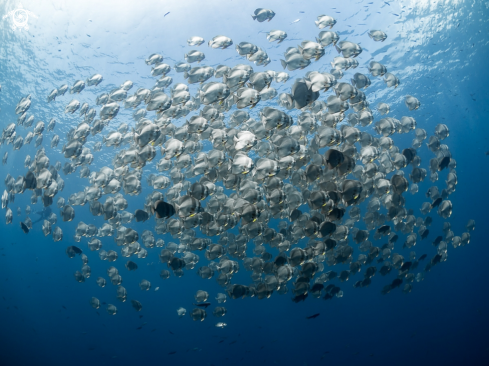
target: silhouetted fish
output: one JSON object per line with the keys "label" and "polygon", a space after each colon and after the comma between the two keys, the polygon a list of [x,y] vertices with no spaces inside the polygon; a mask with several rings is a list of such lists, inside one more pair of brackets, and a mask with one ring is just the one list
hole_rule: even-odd
{"label": "silhouetted fish", "polygon": [[203,302],[205,303],[197,304],[194,303],[194,305],[199,307],[206,308],[212,304],[209,302]]}

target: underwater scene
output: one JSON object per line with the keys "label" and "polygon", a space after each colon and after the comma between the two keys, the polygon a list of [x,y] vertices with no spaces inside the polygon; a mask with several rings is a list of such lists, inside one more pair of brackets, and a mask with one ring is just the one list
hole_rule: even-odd
{"label": "underwater scene", "polygon": [[171,365],[489,365],[487,266],[489,151],[489,71],[489,0],[301,1],[175,0],[116,1],[0,1],[0,157],[2,218],[0,222],[0,366]]}

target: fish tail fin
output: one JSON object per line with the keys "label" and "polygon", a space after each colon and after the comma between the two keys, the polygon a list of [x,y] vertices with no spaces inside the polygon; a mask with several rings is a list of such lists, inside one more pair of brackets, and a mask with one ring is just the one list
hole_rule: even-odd
{"label": "fish tail fin", "polygon": [[281,59],[280,61],[283,68],[285,69],[287,65],[286,61]]}
{"label": "fish tail fin", "polygon": [[252,16],[253,20],[256,20],[257,17],[253,15]]}

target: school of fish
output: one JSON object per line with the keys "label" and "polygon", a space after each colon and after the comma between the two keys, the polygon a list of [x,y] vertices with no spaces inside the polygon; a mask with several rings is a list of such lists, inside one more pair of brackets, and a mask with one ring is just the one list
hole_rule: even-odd
{"label": "school of fish", "polygon": [[[212,67],[199,64],[206,60],[203,51],[188,50],[172,69],[161,54],[151,54],[145,61],[157,83],[151,88],[140,88],[130,95],[133,84],[129,79],[110,92],[99,95],[94,106],[82,101],[84,88],[95,88],[104,80],[100,73],[53,89],[46,98],[46,103],[63,103],[67,114],[79,113],[79,124],[62,137],[55,135],[58,116],[45,123],[28,114],[31,103],[41,103],[25,95],[16,106],[17,121],[3,128],[0,145],[16,154],[34,139],[37,151],[34,157],[24,156],[25,174],[16,178],[7,173],[1,201],[7,225],[12,223],[15,194],[31,193],[31,204],[44,206],[37,221],[30,220],[31,207],[27,206],[19,228],[27,235],[36,222],[42,221],[42,233],[56,241],[66,240],[83,243],[66,247],[68,258],[81,257],[81,268],[73,276],[80,283],[91,281],[90,252],[98,252],[99,259],[108,262],[107,271],[94,280],[100,288],[112,283],[118,301],[127,301],[128,291],[122,286],[124,271],[135,271],[151,257],[159,256],[162,280],[194,270],[202,279],[214,278],[224,291],[215,295],[214,317],[224,317],[227,311],[222,305],[228,299],[251,297],[265,299],[275,294],[291,293],[293,302],[304,301],[309,295],[327,300],[342,297],[346,281],[352,279],[354,289],[369,286],[377,273],[392,278],[382,291],[384,295],[399,288],[407,294],[436,265],[447,260],[447,250],[468,244],[476,222],[469,220],[465,232],[455,235],[448,220],[453,208],[449,197],[457,188],[456,162],[444,140],[449,137],[449,127],[442,123],[428,131],[418,127],[414,112],[423,104],[415,96],[405,95],[406,116],[389,116],[390,106],[380,100],[375,108],[382,118],[375,120],[367,95],[372,78],[382,78],[386,88],[395,88],[402,82],[382,64],[372,59],[368,65],[369,75],[354,73],[349,81],[343,79],[347,70],[355,69],[363,47],[332,30],[338,21],[327,15],[319,15],[314,25],[320,30],[313,38],[283,51],[282,70],[256,71],[271,61],[265,50],[249,42],[234,43],[230,38],[219,34],[207,42],[211,53],[234,46],[244,63]],[[314,61],[322,65],[332,63],[330,72],[309,71],[304,77],[290,82],[290,92],[279,94],[272,84],[288,83],[290,71],[312,67]],[[189,314],[196,321],[205,320],[211,296],[205,289],[195,293],[195,308]],[[98,225],[78,221],[75,232],[66,233],[62,223],[77,220],[77,207],[87,204]],[[78,167],[83,189],[63,198],[64,176],[75,173]],[[419,192],[418,184],[428,178],[432,184],[421,207],[410,207],[410,196]],[[95,151],[114,151],[112,165],[93,169]],[[51,132],[50,148],[60,150],[67,161],[52,163],[42,137]],[[154,189],[129,213],[126,197],[140,195],[145,184]],[[256,8],[251,21],[272,21],[275,11]],[[266,34],[267,41],[280,43],[288,37],[284,30],[272,30]],[[441,232],[430,234],[431,213],[445,220]],[[235,283],[232,276],[240,270],[249,271],[251,279],[247,284]],[[395,135],[410,134],[413,138],[411,146],[396,147]],[[133,121],[117,121],[120,107],[134,110]],[[381,30],[371,30],[367,36],[381,43],[389,36]],[[335,47],[340,55],[324,62],[325,47]],[[206,40],[195,35],[186,41],[190,47],[200,47]],[[433,157],[424,163],[417,152],[425,146]],[[154,221],[154,230],[138,230],[138,222]],[[186,83],[173,84],[172,72],[183,73]],[[151,282],[142,278],[138,286],[145,292],[152,288]],[[88,303],[97,310],[103,303],[94,296]],[[116,305],[106,304],[106,311],[113,316],[118,312]],[[434,256],[426,257],[429,243],[436,247]],[[169,233],[176,242],[166,243],[160,236]],[[133,298],[131,306],[141,312],[143,305]],[[9,151],[3,152],[2,164],[7,164]],[[179,317],[187,315],[186,308],[176,310]],[[190,84],[199,84],[197,92],[192,94]],[[153,173],[144,175],[142,167],[148,167]],[[77,99],[62,99],[66,92]],[[58,215],[50,209],[53,204],[59,208]],[[334,271],[336,264],[349,269]],[[227,323],[217,322],[216,327],[223,328]],[[407,257],[398,252],[411,250]],[[29,131],[22,137],[19,128]],[[86,143],[94,142],[91,150]]]}

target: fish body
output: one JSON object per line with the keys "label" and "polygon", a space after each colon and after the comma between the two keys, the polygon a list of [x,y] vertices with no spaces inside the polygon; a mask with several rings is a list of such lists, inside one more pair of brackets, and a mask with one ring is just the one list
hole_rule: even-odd
{"label": "fish body", "polygon": [[267,40],[270,42],[279,41],[276,43],[281,43],[283,40],[287,38],[287,33],[283,31],[279,30],[271,30],[271,31],[267,33]]}
{"label": "fish body", "polygon": [[275,12],[269,9],[259,8],[258,8],[254,11],[254,15],[252,15],[253,20],[257,20],[259,22],[270,21],[275,16]]}

